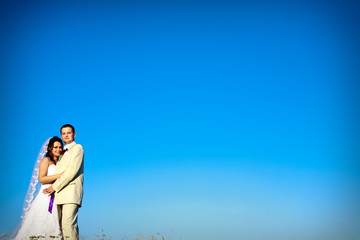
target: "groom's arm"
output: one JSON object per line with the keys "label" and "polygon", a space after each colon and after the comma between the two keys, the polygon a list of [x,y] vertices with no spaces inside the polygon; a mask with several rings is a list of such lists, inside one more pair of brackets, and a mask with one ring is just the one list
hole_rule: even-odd
{"label": "groom's arm", "polygon": [[66,169],[62,176],[55,181],[52,186],[55,191],[57,192],[64,188],[65,187],[73,180],[74,180],[78,173],[82,165],[83,161],[84,154],[82,146],[78,143],[71,152],[68,153],[73,155],[70,159],[69,164]]}

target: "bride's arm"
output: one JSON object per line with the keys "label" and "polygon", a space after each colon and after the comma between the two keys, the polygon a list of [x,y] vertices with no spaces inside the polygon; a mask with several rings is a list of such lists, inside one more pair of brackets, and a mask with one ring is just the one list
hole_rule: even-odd
{"label": "bride's arm", "polygon": [[40,183],[47,184],[52,183],[59,178],[62,174],[63,173],[49,176],[45,175],[47,174],[47,170],[50,163],[50,159],[47,157],[46,157],[42,159],[39,166],[39,179]]}

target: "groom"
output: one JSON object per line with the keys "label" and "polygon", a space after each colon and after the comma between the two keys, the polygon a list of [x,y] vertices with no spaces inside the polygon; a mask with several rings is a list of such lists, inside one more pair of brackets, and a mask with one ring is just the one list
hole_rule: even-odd
{"label": "groom", "polygon": [[60,130],[62,139],[65,144],[63,156],[56,166],[56,174],[63,172],[62,176],[58,179],[48,188],[44,190],[44,193],[51,194],[55,192],[55,202],[58,208],[59,220],[63,235],[63,239],[68,240],[72,240],[79,239],[79,231],[77,222],[78,210],[81,206],[83,194],[83,183],[84,161],[84,154],[82,146],[73,142],[76,135],[74,126],[65,123]]}

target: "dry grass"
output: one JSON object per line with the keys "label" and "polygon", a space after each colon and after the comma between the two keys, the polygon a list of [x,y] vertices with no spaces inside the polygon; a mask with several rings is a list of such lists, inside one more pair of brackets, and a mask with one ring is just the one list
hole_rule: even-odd
{"label": "dry grass", "polygon": [[[126,236],[120,240],[182,240],[181,235],[179,238],[175,238],[171,236],[172,235],[174,235],[174,230],[170,229],[171,231],[171,235],[170,235],[166,234],[165,236],[162,234],[158,232],[155,235],[151,234],[147,234],[141,233],[134,235],[130,236]],[[94,234],[95,238],[84,237],[80,237],[81,240],[112,240],[113,238],[105,233],[103,229],[99,227],[98,233]],[[44,236],[32,236],[28,239],[31,240],[39,240],[44,239]],[[0,229],[0,240],[4,240],[8,239],[6,235]],[[57,236],[51,236],[51,240],[59,237]]]}
{"label": "dry grass", "polygon": [[104,233],[104,232],[102,228],[99,227],[99,231],[98,234],[95,234],[97,240],[110,240],[113,238],[108,236]]}
{"label": "dry grass", "polygon": [[[151,234],[140,233],[135,235],[129,236],[127,236],[121,239],[122,240],[182,240],[181,236],[178,238],[173,238],[169,235],[164,235],[158,232],[155,235]],[[112,238],[112,237],[105,234],[103,229],[99,227],[99,231],[98,234],[95,234],[96,240],[111,240]],[[170,229],[172,233],[171,235],[174,235],[174,230],[172,229]]]}

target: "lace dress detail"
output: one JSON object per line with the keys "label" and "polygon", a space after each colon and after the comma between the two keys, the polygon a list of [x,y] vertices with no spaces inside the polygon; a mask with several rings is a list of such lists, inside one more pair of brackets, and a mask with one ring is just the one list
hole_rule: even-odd
{"label": "lace dress detail", "polygon": [[[50,184],[42,184],[40,190],[32,203],[30,208],[23,218],[23,220],[18,232],[14,239],[17,240],[42,239],[61,239],[61,235],[60,230],[58,219],[58,213],[56,204],[53,205],[52,213],[49,213],[48,209],[50,200],[50,196],[42,192],[42,190],[52,185]],[[55,165],[49,165],[47,172],[47,176],[54,175],[55,173]]]}

